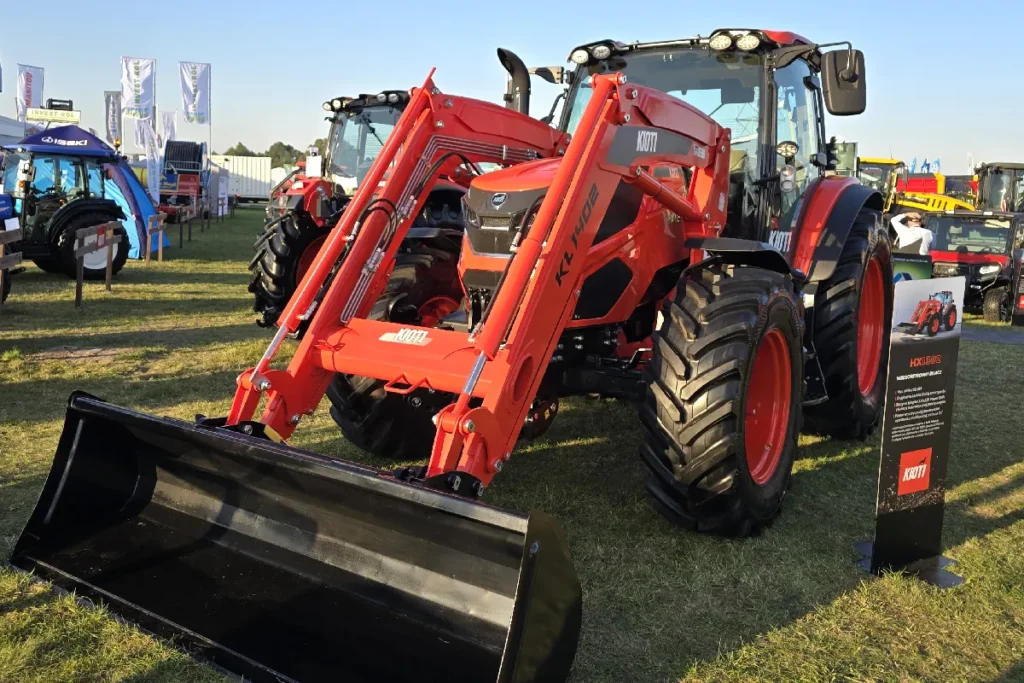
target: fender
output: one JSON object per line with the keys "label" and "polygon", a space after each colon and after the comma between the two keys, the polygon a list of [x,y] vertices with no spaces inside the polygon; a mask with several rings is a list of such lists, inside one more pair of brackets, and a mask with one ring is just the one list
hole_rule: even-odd
{"label": "fender", "polygon": [[710,257],[727,264],[750,265],[780,273],[792,277],[799,287],[806,277],[792,268],[785,255],[769,244],[740,238],[691,238],[686,241],[685,246],[691,249],[701,249],[709,253]]}
{"label": "fender", "polygon": [[793,268],[807,274],[808,283],[825,281],[832,275],[851,228],[861,210],[865,207],[881,211],[883,206],[883,199],[880,193],[849,177],[831,176],[816,179],[807,190],[803,198],[790,247],[790,262]]}
{"label": "fender", "polygon": [[54,213],[47,229],[47,241],[52,247],[57,248],[59,239],[65,228],[79,215],[86,212],[94,212],[106,214],[110,220],[123,220],[127,218],[121,208],[114,201],[107,199],[94,198],[90,199],[80,199],[69,202]]}

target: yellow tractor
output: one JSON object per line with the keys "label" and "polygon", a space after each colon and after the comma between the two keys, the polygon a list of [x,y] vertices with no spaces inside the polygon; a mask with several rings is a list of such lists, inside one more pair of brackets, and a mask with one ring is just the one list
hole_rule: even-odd
{"label": "yellow tractor", "polygon": [[909,174],[906,164],[899,159],[858,157],[856,175],[861,183],[879,191],[884,198],[883,212],[887,215],[912,211],[923,212],[940,212],[956,210],[974,210],[974,205],[966,200],[945,196],[945,177],[940,174],[934,174],[935,192],[921,192],[909,190]]}

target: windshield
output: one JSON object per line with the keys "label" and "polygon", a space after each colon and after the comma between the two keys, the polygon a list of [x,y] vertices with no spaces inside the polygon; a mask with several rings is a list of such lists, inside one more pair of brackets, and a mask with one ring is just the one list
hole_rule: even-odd
{"label": "windshield", "polygon": [[356,183],[361,182],[379,153],[401,115],[401,111],[392,107],[371,107],[359,110],[341,112],[333,128],[329,151],[329,174],[343,178],[355,179]]}
{"label": "windshield", "polygon": [[933,216],[928,221],[926,227],[935,234],[932,250],[957,252],[1002,254],[1007,254],[1010,225],[1010,219],[983,219],[952,216]]}
{"label": "windshield", "polygon": [[890,175],[897,166],[896,164],[860,163],[858,166],[857,176],[861,183],[884,194],[887,192]]}
{"label": "windshield", "polygon": [[573,134],[592,95],[592,77],[596,74],[623,72],[628,76],[628,82],[657,89],[690,104],[708,115],[720,125],[731,129],[732,156],[735,160],[746,155],[751,161],[757,157],[760,93],[763,74],[763,59],[757,55],[733,53],[715,53],[705,48],[695,47],[670,51],[642,52],[613,57],[590,66],[581,67],[577,74],[579,85],[570,93],[571,105],[566,107],[568,114],[566,132]]}

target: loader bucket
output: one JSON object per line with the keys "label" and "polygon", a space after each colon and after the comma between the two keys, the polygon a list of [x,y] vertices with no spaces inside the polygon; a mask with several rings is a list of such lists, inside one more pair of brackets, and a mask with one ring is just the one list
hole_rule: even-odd
{"label": "loader bucket", "polygon": [[527,517],[395,480],[373,469],[337,461],[238,432],[132,412],[79,392],[71,396],[55,460],[33,514],[14,549],[11,564],[106,605],[118,615],[231,672],[255,681],[564,681],[575,656],[581,621],[581,587],[561,533],[552,517],[536,512]]}

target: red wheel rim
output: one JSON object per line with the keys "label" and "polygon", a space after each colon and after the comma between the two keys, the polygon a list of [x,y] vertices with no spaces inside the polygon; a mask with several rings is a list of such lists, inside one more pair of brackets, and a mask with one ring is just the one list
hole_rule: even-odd
{"label": "red wheel rim", "polygon": [[418,308],[418,313],[420,320],[420,326],[427,327],[434,327],[443,318],[458,309],[460,303],[450,297],[442,296],[438,296],[430,299]]}
{"label": "red wheel rim", "polygon": [[298,259],[296,274],[296,285],[300,284],[302,279],[311,266],[326,240],[327,236],[323,235],[315,238],[309,243]]}
{"label": "red wheel rim", "polygon": [[858,320],[858,383],[860,392],[864,396],[870,395],[875,385],[880,369],[884,334],[885,294],[885,285],[881,266],[877,258],[871,258],[867,264],[861,292]]}
{"label": "red wheel rim", "polygon": [[940,321],[938,317],[937,317],[932,320],[931,324],[931,328],[933,333],[938,333],[940,326]]}
{"label": "red wheel rim", "polygon": [[792,371],[789,347],[785,337],[779,329],[771,329],[758,345],[752,367],[747,390],[744,429],[745,448],[748,470],[755,483],[762,485],[770,480],[776,470],[784,448],[789,422],[792,391]]}
{"label": "red wheel rim", "polygon": [[956,315],[955,311],[951,310],[948,316],[948,326],[951,330],[955,326],[956,322]]}

